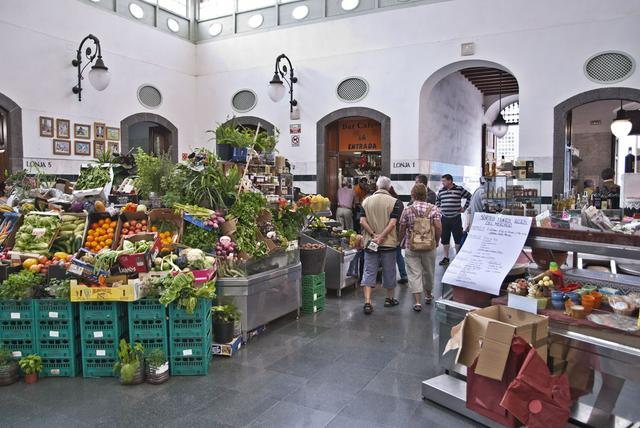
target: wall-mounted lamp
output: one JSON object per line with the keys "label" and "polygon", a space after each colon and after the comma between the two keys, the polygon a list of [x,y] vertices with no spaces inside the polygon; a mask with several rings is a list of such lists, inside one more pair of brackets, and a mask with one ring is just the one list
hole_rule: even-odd
{"label": "wall-mounted lamp", "polygon": [[[269,83],[269,97],[275,102],[279,101],[284,97],[285,89],[282,79],[286,82],[289,87],[290,101],[290,113],[294,113],[294,109],[298,104],[297,100],[294,99],[293,92],[293,86],[299,79],[294,75],[294,71],[290,59],[285,54],[281,54],[276,59],[274,76]],[[281,64],[281,60],[286,60],[289,64]],[[289,79],[287,79],[287,72],[289,72]]]}
{"label": "wall-mounted lamp", "polygon": [[622,99],[620,102],[621,106],[616,115],[616,118],[612,122],[610,126],[611,131],[619,140],[629,135],[632,128],[632,123],[623,107]]}
{"label": "wall-mounted lamp", "polygon": [[[81,93],[83,89],[81,85],[83,78],[82,74],[86,68],[88,66],[95,61],[95,65],[93,65],[88,75],[90,83],[96,90],[101,91],[105,89],[109,84],[110,80],[110,74],[102,59],[100,42],[96,36],[90,34],[82,40],[78,49],[76,58],[72,61],[72,65],[77,68],[78,84],[72,88],[73,94],[78,94],[79,101],[81,101]],[[88,61],[86,65],[82,68],[82,50],[85,43],[90,40],[95,44],[96,47],[88,46],[84,53]]]}

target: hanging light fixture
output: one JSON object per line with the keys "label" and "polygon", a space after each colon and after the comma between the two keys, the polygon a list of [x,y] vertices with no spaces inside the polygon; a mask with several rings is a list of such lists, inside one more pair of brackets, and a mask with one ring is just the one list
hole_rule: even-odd
{"label": "hanging light fixture", "polygon": [[[277,102],[281,100],[284,96],[286,91],[283,81],[286,82],[289,87],[290,101],[289,99],[290,109],[290,113],[294,113],[294,108],[298,105],[298,101],[294,97],[294,84],[298,82],[298,78],[294,75],[294,71],[290,59],[285,54],[281,54],[276,58],[275,69],[273,77],[269,84],[268,94],[272,101]],[[288,64],[280,64],[286,60]]]}
{"label": "hanging light fixture", "polygon": [[502,93],[501,95],[502,85],[502,71],[500,71],[499,88],[499,113],[497,117],[492,124],[491,131],[497,138],[501,138],[505,136],[508,131],[509,126],[506,122],[502,113],[501,99]]}
{"label": "hanging light fixture", "polygon": [[620,101],[621,106],[616,115],[616,118],[612,122],[610,126],[611,131],[619,140],[629,135],[632,128],[632,123],[627,113],[623,108],[623,100]]}
{"label": "hanging light fixture", "polygon": [[[100,42],[96,36],[89,34],[81,42],[76,54],[76,58],[72,60],[72,64],[77,70],[77,77],[78,81],[77,85],[72,88],[73,93],[78,95],[79,102],[81,99],[83,89],[81,83],[84,78],[82,75],[85,69],[95,61],[88,74],[89,81],[94,88],[99,91],[103,90],[109,85],[110,79],[110,74],[102,59]],[[83,52],[83,46],[88,41],[93,42],[94,47],[90,46]],[[86,65],[82,66],[82,57],[83,53],[86,57],[87,61]]]}

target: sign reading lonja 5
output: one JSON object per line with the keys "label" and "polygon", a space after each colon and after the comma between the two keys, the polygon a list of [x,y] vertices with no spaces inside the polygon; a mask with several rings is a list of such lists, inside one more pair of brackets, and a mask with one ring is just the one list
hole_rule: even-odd
{"label": "sign reading lonja 5", "polygon": [[339,152],[381,151],[381,128],[380,123],[374,120],[363,118],[357,119],[345,119],[339,121]]}

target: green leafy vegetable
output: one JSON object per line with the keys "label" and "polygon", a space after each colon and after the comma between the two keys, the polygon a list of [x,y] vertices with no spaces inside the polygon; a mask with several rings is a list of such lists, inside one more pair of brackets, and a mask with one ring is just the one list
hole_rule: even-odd
{"label": "green leafy vegetable", "polygon": [[95,167],[86,168],[82,170],[78,179],[75,185],[75,190],[81,190],[101,188],[105,186],[111,179],[109,169],[99,166],[93,166]]}
{"label": "green leafy vegetable", "polygon": [[164,193],[162,182],[163,177],[169,177],[173,174],[174,166],[169,153],[164,153],[158,156],[144,152],[140,147],[134,155],[137,171],[137,177],[135,180],[135,185],[139,192],[144,197],[148,197],[151,192],[153,192],[160,196]]}
{"label": "green leafy vegetable", "polygon": [[44,278],[37,274],[29,270],[23,270],[17,273],[10,274],[0,287],[0,300],[20,300],[32,297],[34,287],[35,287],[44,282]]}
{"label": "green leafy vegetable", "polygon": [[50,280],[49,284],[46,288],[47,293],[53,297],[59,299],[69,300],[70,296],[70,281],[67,279],[54,279],[56,278]]}
{"label": "green leafy vegetable", "polygon": [[183,308],[190,314],[194,313],[198,298],[205,298],[211,300],[215,299],[215,283],[212,281],[207,282],[197,289],[194,287],[195,279],[191,272],[183,273],[182,272],[174,276],[168,275],[161,280],[164,289],[159,299],[161,303],[167,306],[173,302],[176,302],[178,308]]}
{"label": "green leafy vegetable", "polygon": [[265,244],[259,241],[257,236],[258,228],[256,221],[259,214],[268,207],[267,200],[261,193],[247,192],[242,192],[239,196],[235,204],[229,211],[229,217],[236,219],[238,223],[236,232],[234,238],[239,250],[245,252],[251,256],[257,258],[267,255],[268,250]]}

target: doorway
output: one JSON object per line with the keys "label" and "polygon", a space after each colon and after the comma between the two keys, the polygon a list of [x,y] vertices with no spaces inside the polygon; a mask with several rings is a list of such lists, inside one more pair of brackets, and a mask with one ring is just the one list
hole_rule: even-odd
{"label": "doorway", "polygon": [[0,174],[4,180],[5,175],[23,169],[23,151],[22,128],[22,116],[21,109],[14,101],[0,93]]}
{"label": "doorway", "polygon": [[157,155],[165,153],[170,153],[170,157],[174,162],[178,162],[178,130],[172,123],[163,117],[158,115],[145,113],[139,113],[130,116],[121,121],[122,153],[127,154],[131,149],[142,148],[145,152]]}

